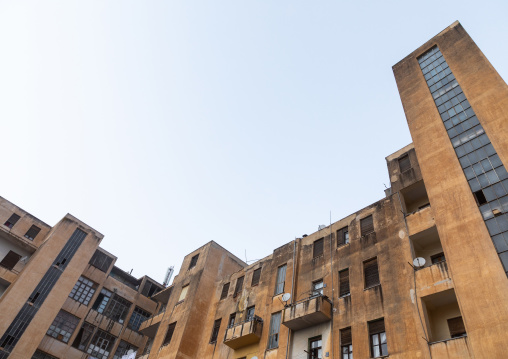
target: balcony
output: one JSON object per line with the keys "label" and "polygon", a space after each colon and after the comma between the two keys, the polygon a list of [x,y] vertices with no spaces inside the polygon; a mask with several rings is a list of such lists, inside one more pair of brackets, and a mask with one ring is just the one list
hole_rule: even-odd
{"label": "balcony", "polygon": [[142,322],[140,326],[138,331],[142,334],[149,337],[150,338],[154,338],[161,321],[163,317],[165,312],[163,311],[153,316]]}
{"label": "balcony", "polygon": [[467,339],[467,335],[462,337],[456,338],[430,343],[430,347],[431,353],[433,358],[452,359],[459,358],[473,358],[470,352]]}
{"label": "balcony", "polygon": [[301,300],[285,308],[282,324],[293,330],[298,330],[310,327],[331,320],[332,316],[332,302],[325,296],[320,295]]}
{"label": "balcony", "polygon": [[427,206],[408,214],[407,215],[406,219],[410,237],[411,236],[435,226],[434,215],[431,206]]}
{"label": "balcony", "polygon": [[242,347],[256,343],[260,341],[263,325],[262,319],[255,315],[254,317],[244,322],[240,323],[228,328],[227,329],[225,334],[224,343],[231,348],[236,350]]}
{"label": "balcony", "polygon": [[416,271],[416,281],[417,285],[418,295],[422,297],[450,289],[454,287],[453,282],[451,279],[448,269],[447,262],[443,261],[429,266]]}

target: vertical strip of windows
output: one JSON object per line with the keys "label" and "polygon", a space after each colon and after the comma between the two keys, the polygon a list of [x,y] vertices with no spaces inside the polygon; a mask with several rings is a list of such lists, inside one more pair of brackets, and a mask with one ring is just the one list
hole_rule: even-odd
{"label": "vertical strip of windows", "polygon": [[508,274],[508,174],[476,115],[438,47],[436,45],[417,59],[442,120],[483,218],[506,273]]}
{"label": "vertical strip of windows", "polygon": [[16,316],[0,339],[0,359],[8,358],[17,343],[53,288],[68,264],[75,254],[84,240],[87,234],[83,231],[77,228],[66,243],[56,258],[51,266],[44,275],[26,302]]}

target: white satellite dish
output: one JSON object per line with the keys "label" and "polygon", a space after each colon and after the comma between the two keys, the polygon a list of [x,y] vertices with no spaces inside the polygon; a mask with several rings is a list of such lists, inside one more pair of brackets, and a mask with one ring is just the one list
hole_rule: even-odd
{"label": "white satellite dish", "polygon": [[282,299],[282,301],[286,302],[291,298],[291,294],[289,293],[284,293],[281,299]]}
{"label": "white satellite dish", "polygon": [[255,356],[250,359],[259,359],[257,358],[259,357]]}
{"label": "white satellite dish", "polygon": [[413,262],[414,267],[419,268],[423,267],[425,265],[426,261],[423,257],[418,257],[414,259]]}

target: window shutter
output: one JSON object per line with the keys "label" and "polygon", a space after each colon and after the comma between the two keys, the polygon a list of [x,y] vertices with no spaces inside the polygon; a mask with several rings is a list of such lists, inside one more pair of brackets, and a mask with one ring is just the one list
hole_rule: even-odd
{"label": "window shutter", "polygon": [[345,227],[337,231],[337,246],[343,245],[346,244],[345,236],[348,231],[348,227]]}
{"label": "window shutter", "polygon": [[221,318],[216,320],[215,320],[210,340],[210,343],[216,342],[217,340],[218,335],[220,327],[221,322]]}
{"label": "window shutter", "polygon": [[38,227],[34,225],[33,224],[24,236],[29,239],[32,240],[35,238],[40,231],[41,229]]}
{"label": "window shutter", "polygon": [[368,288],[380,284],[378,268],[377,262],[377,258],[375,258],[368,261],[364,262],[365,287],[366,288]]}
{"label": "window shutter", "polygon": [[4,267],[10,270],[12,270],[18,262],[21,257],[22,256],[12,251],[9,251],[8,253],[3,259],[0,263],[0,266]]}
{"label": "window shutter", "polygon": [[360,220],[361,228],[361,235],[363,236],[368,234],[372,232],[374,232],[374,228],[373,219],[372,215],[369,216],[364,218]]}
{"label": "window shutter", "polygon": [[224,285],[222,289],[220,300],[225,299],[228,295],[230,284],[229,282],[225,284]]}
{"label": "window shutter", "polygon": [[352,344],[352,339],[351,328],[346,328],[341,330],[340,329],[341,344],[340,344],[341,346],[350,345]]}
{"label": "window shutter", "polygon": [[253,286],[258,285],[260,280],[261,268],[257,268],[253,273],[252,281],[251,286]]}
{"label": "window shutter", "polygon": [[275,291],[274,295],[276,295],[281,294],[284,290],[285,279],[286,273],[286,264],[282,266],[278,267],[277,274]]}
{"label": "window shutter", "polygon": [[164,341],[162,345],[166,345],[170,343],[176,326],[176,322],[173,322],[175,323],[171,323],[168,327],[168,330],[165,337]]}
{"label": "window shutter", "polygon": [[341,297],[346,295],[350,293],[349,274],[349,269],[347,269],[340,272],[339,273],[339,296]]}
{"label": "window shutter", "polygon": [[236,297],[242,290],[243,286],[244,276],[238,278],[236,283],[235,290],[233,297]]}
{"label": "window shutter", "polygon": [[315,258],[322,255],[323,254],[324,238],[321,238],[321,239],[314,241],[313,252],[313,257]]}
{"label": "window shutter", "polygon": [[455,317],[457,318],[452,318],[447,320],[449,329],[451,337],[453,338],[464,335],[466,333],[465,328],[462,317]]}
{"label": "window shutter", "polygon": [[110,257],[104,253],[98,250],[96,250],[89,263],[90,264],[100,270],[106,273],[108,270],[110,266],[114,259]]}
{"label": "window shutter", "polygon": [[12,228],[17,222],[20,218],[20,216],[14,213],[9,217],[9,219],[3,224],[10,228]]}
{"label": "window shutter", "polygon": [[377,334],[380,333],[385,332],[385,328],[384,319],[385,318],[370,322],[368,326],[369,326],[369,335]]}
{"label": "window shutter", "polygon": [[401,173],[407,171],[405,170],[409,170],[411,167],[411,163],[408,155],[407,154],[402,157],[398,159],[399,165],[399,166]]}

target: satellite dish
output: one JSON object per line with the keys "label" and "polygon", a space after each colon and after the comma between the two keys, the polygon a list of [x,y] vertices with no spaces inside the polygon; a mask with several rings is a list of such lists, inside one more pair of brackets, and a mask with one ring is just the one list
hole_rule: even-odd
{"label": "satellite dish", "polygon": [[259,359],[257,358],[259,357],[255,356],[250,359]]}
{"label": "satellite dish", "polygon": [[419,268],[424,266],[426,262],[426,260],[422,257],[418,257],[414,259],[413,262],[414,267]]}
{"label": "satellite dish", "polygon": [[289,293],[284,293],[282,297],[282,301],[286,302],[291,298],[291,294]]}

